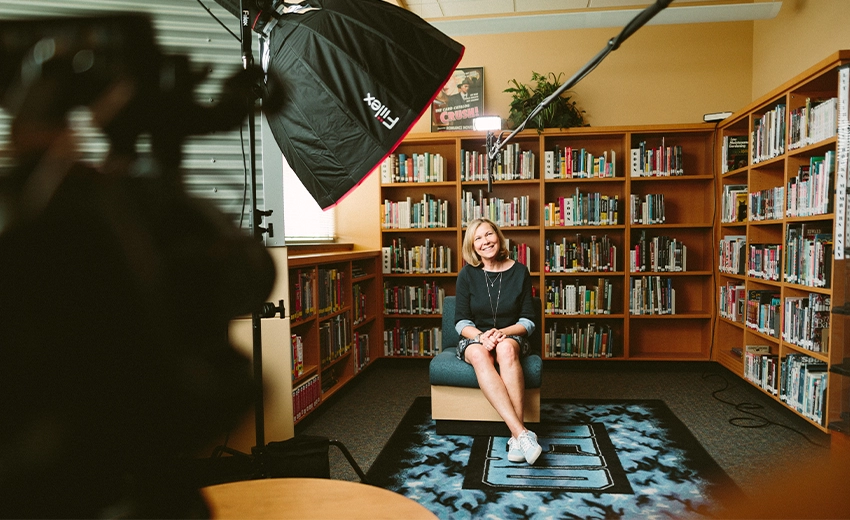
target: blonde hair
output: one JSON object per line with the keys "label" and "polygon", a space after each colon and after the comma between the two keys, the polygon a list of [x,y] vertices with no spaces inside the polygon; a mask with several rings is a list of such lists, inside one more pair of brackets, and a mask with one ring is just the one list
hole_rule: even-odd
{"label": "blonde hair", "polygon": [[479,227],[483,224],[488,224],[496,234],[499,240],[499,251],[495,259],[502,261],[509,259],[509,252],[506,246],[506,240],[504,235],[498,226],[490,220],[485,218],[478,218],[469,222],[464,237],[462,245],[462,255],[464,260],[469,264],[475,267],[479,266],[482,262],[480,257],[475,250],[474,245],[475,235]]}

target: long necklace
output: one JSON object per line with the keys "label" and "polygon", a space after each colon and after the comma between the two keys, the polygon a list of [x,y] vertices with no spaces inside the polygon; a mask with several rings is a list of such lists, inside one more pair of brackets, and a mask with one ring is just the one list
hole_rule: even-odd
{"label": "long necklace", "polygon": [[[485,270],[485,284],[488,294],[488,300],[490,304],[491,310],[493,313],[493,327],[496,328],[496,320],[502,285],[502,278],[503,272],[501,272],[491,280],[487,272]],[[491,289],[494,289],[497,280],[498,280],[499,286],[496,302],[494,307],[491,293]]]}

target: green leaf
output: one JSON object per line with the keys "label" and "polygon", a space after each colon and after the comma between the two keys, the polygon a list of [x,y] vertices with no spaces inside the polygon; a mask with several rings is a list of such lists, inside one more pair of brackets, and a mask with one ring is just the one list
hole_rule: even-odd
{"label": "green leaf", "polygon": [[[510,112],[507,120],[510,128],[517,128],[542,101],[557,91],[561,84],[562,73],[556,75],[551,72],[544,75],[532,71],[531,80],[528,85],[520,83],[515,79],[511,79],[508,83],[514,85],[503,91],[512,94],[512,100],[509,106]],[[566,128],[584,126],[588,126],[584,120],[584,110],[580,109],[567,92],[563,92],[548,105],[528,124],[533,125],[541,132],[546,128]]]}

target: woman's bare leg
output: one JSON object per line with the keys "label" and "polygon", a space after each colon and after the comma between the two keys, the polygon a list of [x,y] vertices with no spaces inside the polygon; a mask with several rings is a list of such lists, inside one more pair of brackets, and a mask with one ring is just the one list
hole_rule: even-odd
{"label": "woman's bare leg", "polygon": [[467,360],[474,368],[478,381],[479,386],[487,399],[505,422],[514,437],[516,437],[525,430],[522,417],[518,416],[505,383],[495,367],[495,360],[492,354],[479,344],[471,344],[466,349],[464,354]]}

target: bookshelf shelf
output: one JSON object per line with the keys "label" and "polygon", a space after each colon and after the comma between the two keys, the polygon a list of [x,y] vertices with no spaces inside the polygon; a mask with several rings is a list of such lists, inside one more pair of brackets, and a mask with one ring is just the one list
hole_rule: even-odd
{"label": "bookshelf shelf", "polygon": [[430,278],[446,278],[453,279],[457,277],[457,273],[390,273],[382,275],[384,279],[393,279],[397,278],[401,279],[406,278],[413,278],[417,279]]}
{"label": "bookshelf shelf", "polygon": [[835,216],[833,213],[826,213],[824,214],[808,216],[787,217],[783,220],[787,223],[803,223],[823,221],[829,223],[834,220]]}
{"label": "bookshelf shelf", "polygon": [[320,323],[326,321],[350,311],[351,309],[348,307],[344,307],[337,310],[331,311],[324,313],[320,313],[318,318]]}
{"label": "bookshelf shelf", "polygon": [[713,276],[714,272],[710,271],[647,271],[645,272],[630,272],[630,276],[651,276],[674,277],[689,277],[698,276],[700,277]]}
{"label": "bookshelf shelf", "polygon": [[385,313],[384,317],[388,319],[416,318],[429,319],[440,319],[442,315],[440,314],[399,314]]}
{"label": "bookshelf shelf", "polygon": [[[556,129],[520,132],[513,141],[520,151],[533,155],[530,178],[494,181],[491,194],[473,151],[483,152],[485,136],[481,133],[466,132],[408,135],[387,165],[398,163],[401,156],[442,154],[447,160],[444,183],[394,183],[391,169],[382,178],[380,200],[393,201],[403,196],[416,200],[440,187],[442,196],[453,189],[455,200],[492,198],[507,201],[521,198],[528,224],[509,226],[498,222],[512,246],[527,246],[532,285],[544,301],[550,285],[582,283],[595,287],[602,278],[610,285],[611,314],[560,314],[547,312],[539,325],[545,333],[557,324],[587,325],[591,322],[606,324],[612,357],[567,358],[544,350],[545,359],[710,359],[713,290],[714,236],[714,200],[705,194],[714,192],[715,177],[712,173],[715,126],[711,124],[632,126],[628,127]],[[398,239],[417,246],[427,237],[433,243],[452,248],[450,273],[403,273],[383,270],[383,285],[412,285],[414,280],[436,281],[447,295],[454,295],[456,277],[462,265],[460,250],[465,227],[463,208],[450,203],[448,220],[450,228],[420,230],[414,233],[406,229],[381,229],[381,246],[394,255]],[[629,272],[629,252],[643,233],[655,238],[662,235],[682,242],[688,247],[687,269],[683,272]],[[629,284],[632,277],[657,276],[672,279],[680,311],[676,315],[648,316],[629,314]],[[604,238],[613,271],[598,270],[593,263],[590,271],[562,271],[551,262],[554,244],[565,246],[557,252]],[[642,177],[631,176],[631,151],[642,143],[649,147],[668,147],[678,155],[667,170],[660,162],[657,175]],[[662,195],[664,199],[665,222],[653,225],[630,223],[630,198]],[[399,335],[401,330],[439,326],[438,315],[403,314],[385,311],[383,317],[385,334]],[[658,319],[674,326],[673,338],[658,335]],[[560,225],[562,209],[573,205],[572,220],[576,225]],[[385,347],[386,354],[405,358],[404,350],[392,352]]]}
{"label": "bookshelf shelf", "polygon": [[580,185],[584,183],[595,183],[604,184],[608,183],[615,184],[620,184],[625,183],[625,177],[615,177],[613,178],[569,178],[545,179],[545,183],[548,185],[567,184],[575,184]]}
{"label": "bookshelf shelf", "polygon": [[293,378],[293,413],[296,424],[305,418],[333,393],[350,381],[373,360],[380,356],[381,315],[379,307],[380,295],[380,255],[378,251],[334,251],[326,253],[303,252],[296,246],[289,246],[287,259],[290,290],[289,308],[291,316],[297,314],[296,318],[291,318],[290,328],[292,333],[293,366],[303,365],[302,373]]}
{"label": "bookshelf shelf", "polygon": [[731,170],[722,174],[722,178],[727,179],[725,178],[745,177],[748,172],[748,167],[736,168],[738,169]]}
{"label": "bookshelf shelf", "polygon": [[745,326],[743,323],[737,322],[728,318],[722,317],[718,317],[718,321],[722,322],[729,325],[740,329],[745,330]]}
{"label": "bookshelf shelf", "polygon": [[[726,173],[718,170],[718,199],[722,198],[724,186],[744,186],[750,198],[747,223],[719,223],[716,235],[743,235],[748,249],[764,247],[763,256],[746,255],[746,276],[723,273],[715,266],[716,291],[722,294],[732,282],[745,290],[747,325],[717,315],[714,359],[825,432],[830,424],[842,421],[842,381],[831,373],[846,355],[847,346],[841,326],[835,326],[836,315],[830,316],[830,305],[840,304],[847,275],[846,260],[834,258],[829,246],[836,221],[829,195],[835,180],[834,157],[840,144],[835,134],[839,68],[850,63],[850,52],[841,50],[721,123],[717,131],[719,148],[742,137],[747,138],[746,163]],[[766,202],[778,210],[768,220],[754,220],[753,202]],[[756,329],[754,319],[772,333]],[[750,306],[757,304],[759,316],[755,316]],[[828,180],[817,185],[815,175]],[[770,193],[760,199],[752,195]],[[726,166],[734,162],[728,156]]]}
{"label": "bookshelf shelf", "polygon": [[361,328],[370,325],[377,319],[375,315],[367,317],[361,321],[357,322],[357,321],[353,322],[352,325],[354,328]]}
{"label": "bookshelf shelf", "polygon": [[709,312],[689,312],[677,312],[676,314],[654,315],[631,315],[629,319],[636,320],[668,320],[707,319],[712,318],[712,314]]}
{"label": "bookshelf shelf", "polygon": [[564,272],[547,272],[546,277],[550,279],[556,279],[560,277],[568,278],[581,277],[622,277],[625,273],[622,271],[566,271]]}
{"label": "bookshelf shelf", "polygon": [[558,319],[570,319],[574,320],[589,319],[597,320],[612,319],[622,319],[626,317],[626,315],[622,313],[615,313],[608,314],[563,314],[545,313],[544,318],[553,320]]}
{"label": "bookshelf shelf", "polygon": [[318,372],[318,365],[310,365],[304,367],[303,374],[293,378],[293,388],[299,385],[314,375]]}
{"label": "bookshelf shelf", "polygon": [[343,379],[337,380],[333,385],[328,388],[322,390],[323,401],[324,400],[328,399],[344,387],[351,379],[350,377]]}
{"label": "bookshelf shelf", "polygon": [[790,157],[801,156],[805,156],[813,154],[819,154],[829,150],[834,150],[837,143],[837,137],[834,136],[827,139],[795,149],[789,150],[788,155]]}
{"label": "bookshelf shelf", "polygon": [[300,326],[306,324],[312,323],[315,319],[315,315],[310,315],[308,316],[304,316],[295,320],[291,321],[291,327],[295,328]]}
{"label": "bookshelf shelf", "polygon": [[828,353],[815,352],[793,344],[787,342],[783,342],[783,348],[788,350],[807,355],[817,359],[825,363],[829,363],[829,357]]}
{"label": "bookshelf shelf", "polygon": [[323,362],[322,367],[321,367],[323,371],[327,370],[347,360],[351,353],[350,349],[350,345],[348,345],[345,351],[337,357],[333,359]]}
{"label": "bookshelf shelf", "polygon": [[543,228],[547,231],[565,231],[569,230],[582,231],[597,231],[604,232],[621,230],[625,230],[625,226],[620,224],[618,225],[572,225],[568,226],[554,225],[548,225]]}

